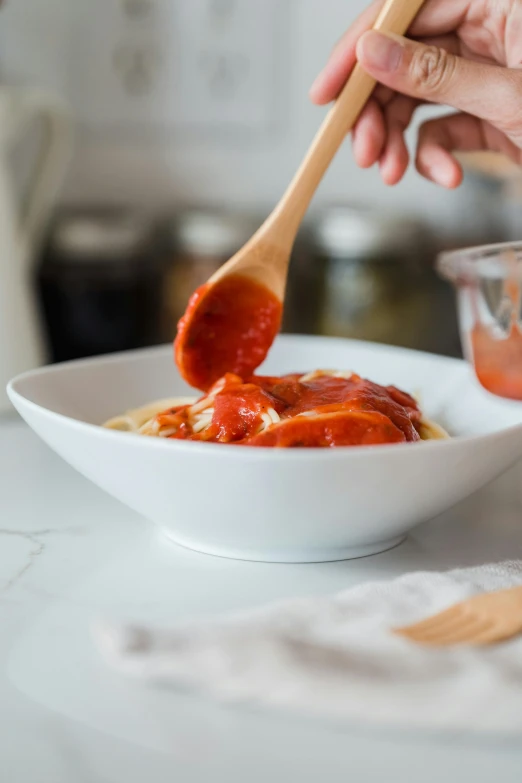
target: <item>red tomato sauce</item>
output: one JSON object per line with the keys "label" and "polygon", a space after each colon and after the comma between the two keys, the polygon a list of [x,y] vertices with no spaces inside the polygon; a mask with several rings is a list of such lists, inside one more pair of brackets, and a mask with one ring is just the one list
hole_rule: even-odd
{"label": "red tomato sauce", "polygon": [[518,321],[522,293],[519,280],[515,276],[517,271],[515,266],[512,275],[504,281],[504,295],[512,304],[511,324],[507,336],[503,338],[497,338],[491,332],[488,327],[481,323],[477,302],[472,299],[472,305],[475,311],[475,325],[471,333],[471,340],[475,370],[478,380],[485,389],[498,396],[522,401],[522,335]]}
{"label": "red tomato sauce", "polygon": [[228,374],[209,390],[207,411],[208,423],[202,431],[196,432],[190,405],[170,413],[169,426],[173,424],[172,414],[179,429],[171,438],[264,447],[298,448],[303,447],[331,447],[414,442],[420,440],[421,413],[414,399],[394,387],[383,387],[354,375],[347,379],[324,374],[308,380],[298,380],[304,376],[294,375],[273,378],[253,376],[245,380],[235,374]]}
{"label": "red tomato sauce", "polygon": [[493,394],[503,397],[516,400],[522,400],[522,334],[517,324],[513,324],[507,338],[497,339],[482,325],[476,325],[471,335],[474,364],[477,377],[482,386]]}
{"label": "red tomato sauce", "polygon": [[205,391],[228,372],[243,377],[249,377],[264,360],[280,328],[282,316],[282,303],[268,288],[249,278],[237,275],[226,277],[220,282],[212,285],[207,284],[198,289],[190,300],[187,310],[180,322],[174,346],[176,362],[183,378],[193,387]]}

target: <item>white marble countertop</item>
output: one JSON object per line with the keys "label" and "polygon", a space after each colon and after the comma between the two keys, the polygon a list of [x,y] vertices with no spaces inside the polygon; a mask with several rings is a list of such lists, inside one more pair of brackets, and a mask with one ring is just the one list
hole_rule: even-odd
{"label": "white marble countertop", "polygon": [[522,466],[440,519],[417,530],[402,547],[383,555],[359,561],[310,566],[276,566],[228,561],[187,552],[163,541],[153,527],[85,481],[51,452],[16,418],[7,418],[0,423],[0,780],[9,783],[172,783],[290,781],[395,781],[413,783],[466,780],[483,783],[497,779],[508,783],[522,780],[522,748],[502,738],[430,737],[416,732],[370,731],[236,708],[226,708],[186,693],[154,689],[124,679],[107,669],[91,642],[91,621],[101,617],[173,621],[251,606],[286,596],[333,592],[360,581],[391,577],[415,569],[440,569],[522,557]]}

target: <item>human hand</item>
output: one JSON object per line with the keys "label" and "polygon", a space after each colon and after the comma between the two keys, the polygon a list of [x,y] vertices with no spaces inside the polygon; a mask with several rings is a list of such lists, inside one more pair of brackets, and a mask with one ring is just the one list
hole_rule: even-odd
{"label": "human hand", "polygon": [[359,167],[368,168],[378,162],[384,183],[394,185],[402,179],[411,161],[404,136],[416,110],[421,104],[445,104],[457,109],[458,113],[428,121],[420,127],[415,166],[424,177],[450,189],[462,184],[462,169],[453,152],[486,150],[502,152],[518,164],[522,163],[522,4],[519,0],[428,0],[407,34],[416,40],[374,32],[371,28],[383,4],[383,0],[376,0],[350,28],[336,46],[327,65],[311,87],[311,100],[320,105],[332,101],[342,89],[356,61],[380,83],[361,115],[352,133],[354,157]]}

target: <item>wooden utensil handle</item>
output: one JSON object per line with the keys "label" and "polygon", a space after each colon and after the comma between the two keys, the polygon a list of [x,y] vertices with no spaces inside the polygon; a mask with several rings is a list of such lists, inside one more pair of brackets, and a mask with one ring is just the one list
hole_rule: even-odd
{"label": "wooden utensil handle", "polygon": [[[344,88],[326,117],[297,173],[272,216],[270,228],[277,232],[279,227],[287,242],[292,243],[315,192],[347,134],[353,127],[376,86],[376,81],[357,64]],[[373,28],[379,31],[405,34],[423,4],[424,0],[387,0]]]}

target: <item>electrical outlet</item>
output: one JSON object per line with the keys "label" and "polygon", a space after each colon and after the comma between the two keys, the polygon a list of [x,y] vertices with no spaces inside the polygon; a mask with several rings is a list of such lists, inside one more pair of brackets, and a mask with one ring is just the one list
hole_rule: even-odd
{"label": "electrical outlet", "polygon": [[131,42],[122,42],[114,51],[113,62],[115,73],[119,77],[121,86],[129,96],[146,96],[155,92],[157,81],[157,75],[161,68],[162,61],[159,53],[151,44]]}
{"label": "electrical outlet", "polygon": [[129,19],[140,21],[150,17],[155,11],[155,4],[154,0],[120,0],[122,13]]}
{"label": "electrical outlet", "polygon": [[272,120],[276,77],[277,5],[279,0],[125,0],[90,0],[77,11],[74,56],[71,60],[68,96],[82,124],[102,130],[115,126],[121,129],[184,129],[210,131],[221,128],[236,130],[263,130]]}
{"label": "electrical outlet", "polygon": [[176,7],[172,0],[90,0],[78,9],[75,24],[74,55],[71,59],[68,96],[77,114],[80,124],[103,131],[112,127],[120,129],[147,129],[159,126],[172,126],[175,119],[175,92],[176,72],[171,54],[177,33]]}
{"label": "electrical outlet", "polygon": [[179,3],[177,18],[182,35],[178,57],[180,76],[177,93],[180,123],[199,128],[234,128],[240,130],[261,130],[271,122],[274,102],[274,91],[277,80],[276,73],[277,7],[281,0],[193,0]]}

